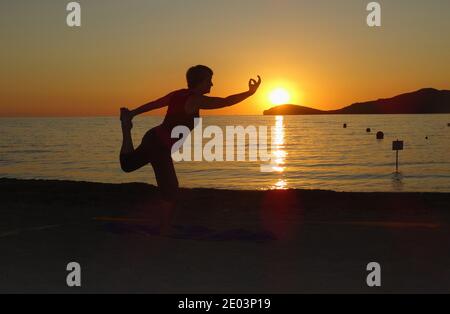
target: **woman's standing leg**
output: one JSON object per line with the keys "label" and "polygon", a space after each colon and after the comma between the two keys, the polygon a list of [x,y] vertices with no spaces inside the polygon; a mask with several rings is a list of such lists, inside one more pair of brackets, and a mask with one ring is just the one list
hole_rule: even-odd
{"label": "woman's standing leg", "polygon": [[178,192],[179,185],[172,158],[171,157],[170,152],[160,153],[152,162],[152,165],[154,170],[157,183],[161,193],[162,198],[168,201],[172,201],[176,200]]}
{"label": "woman's standing leg", "polygon": [[152,161],[151,163],[153,167],[157,183],[162,197],[161,206],[161,214],[160,231],[162,235],[167,235],[175,215],[179,185],[170,151],[163,148],[159,148],[158,153]]}

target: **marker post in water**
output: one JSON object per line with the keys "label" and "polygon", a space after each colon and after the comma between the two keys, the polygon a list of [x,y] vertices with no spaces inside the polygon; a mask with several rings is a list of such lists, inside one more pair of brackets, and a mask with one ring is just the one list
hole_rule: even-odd
{"label": "marker post in water", "polygon": [[393,148],[391,149],[396,151],[396,172],[398,172],[398,152],[399,150],[403,150],[404,144],[404,142],[397,139],[396,141],[393,141],[392,147]]}

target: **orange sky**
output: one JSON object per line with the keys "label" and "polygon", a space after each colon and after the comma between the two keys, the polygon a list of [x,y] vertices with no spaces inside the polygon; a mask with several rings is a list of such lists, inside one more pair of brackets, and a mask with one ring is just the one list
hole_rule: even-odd
{"label": "orange sky", "polygon": [[372,29],[365,24],[365,2],[358,0],[330,1],[258,0],[203,1],[199,0],[145,1],[80,1],[82,8],[82,27],[77,29],[66,27],[65,1],[47,0],[37,2],[19,0],[0,4],[2,25],[0,32],[2,47],[0,54],[0,116],[86,116],[117,115],[120,106],[136,107],[176,89],[185,87],[185,72],[190,65],[205,64],[214,69],[212,96],[225,96],[247,90],[248,78],[261,74],[263,81],[260,90],[254,97],[234,107],[208,112],[208,114],[258,114],[274,105],[269,102],[268,93],[279,86],[291,93],[291,103],[323,109],[336,109],[355,102],[388,97],[426,87],[450,90],[450,41],[442,30],[450,30],[450,1],[433,1],[427,2],[415,0],[382,1],[382,28]]}

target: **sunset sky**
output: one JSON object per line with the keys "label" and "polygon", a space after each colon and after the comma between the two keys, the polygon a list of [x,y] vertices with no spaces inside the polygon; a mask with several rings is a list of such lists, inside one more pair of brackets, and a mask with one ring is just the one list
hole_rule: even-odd
{"label": "sunset sky", "polygon": [[281,87],[290,94],[290,103],[322,109],[336,109],[355,102],[388,97],[425,87],[450,89],[450,41],[448,35],[450,28],[450,0],[399,0],[379,1],[382,6],[382,28],[369,28],[366,23],[366,5],[371,1],[357,0],[175,0],[90,0],[78,1],[82,8],[82,27],[70,29],[66,24],[66,4],[71,1],[55,0],[16,0],[0,2],[0,38],[2,45],[0,52],[0,116],[90,116],[117,115],[121,106],[132,108],[186,86],[185,73],[189,66],[199,64],[209,65],[214,71],[212,96],[225,96],[247,90],[249,78],[261,75],[263,82],[257,94],[245,102],[230,108],[208,112],[212,114],[259,114],[272,106],[270,92]]}

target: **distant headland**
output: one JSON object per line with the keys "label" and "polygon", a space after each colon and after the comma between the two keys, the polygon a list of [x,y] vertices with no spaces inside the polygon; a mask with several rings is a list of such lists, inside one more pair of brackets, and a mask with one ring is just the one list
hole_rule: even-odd
{"label": "distant headland", "polygon": [[432,88],[425,88],[414,92],[402,94],[391,98],[381,99],[353,104],[337,110],[320,110],[312,108],[289,104],[277,106],[264,111],[263,115],[308,115],[331,114],[425,114],[450,113],[450,90],[439,90]]}

